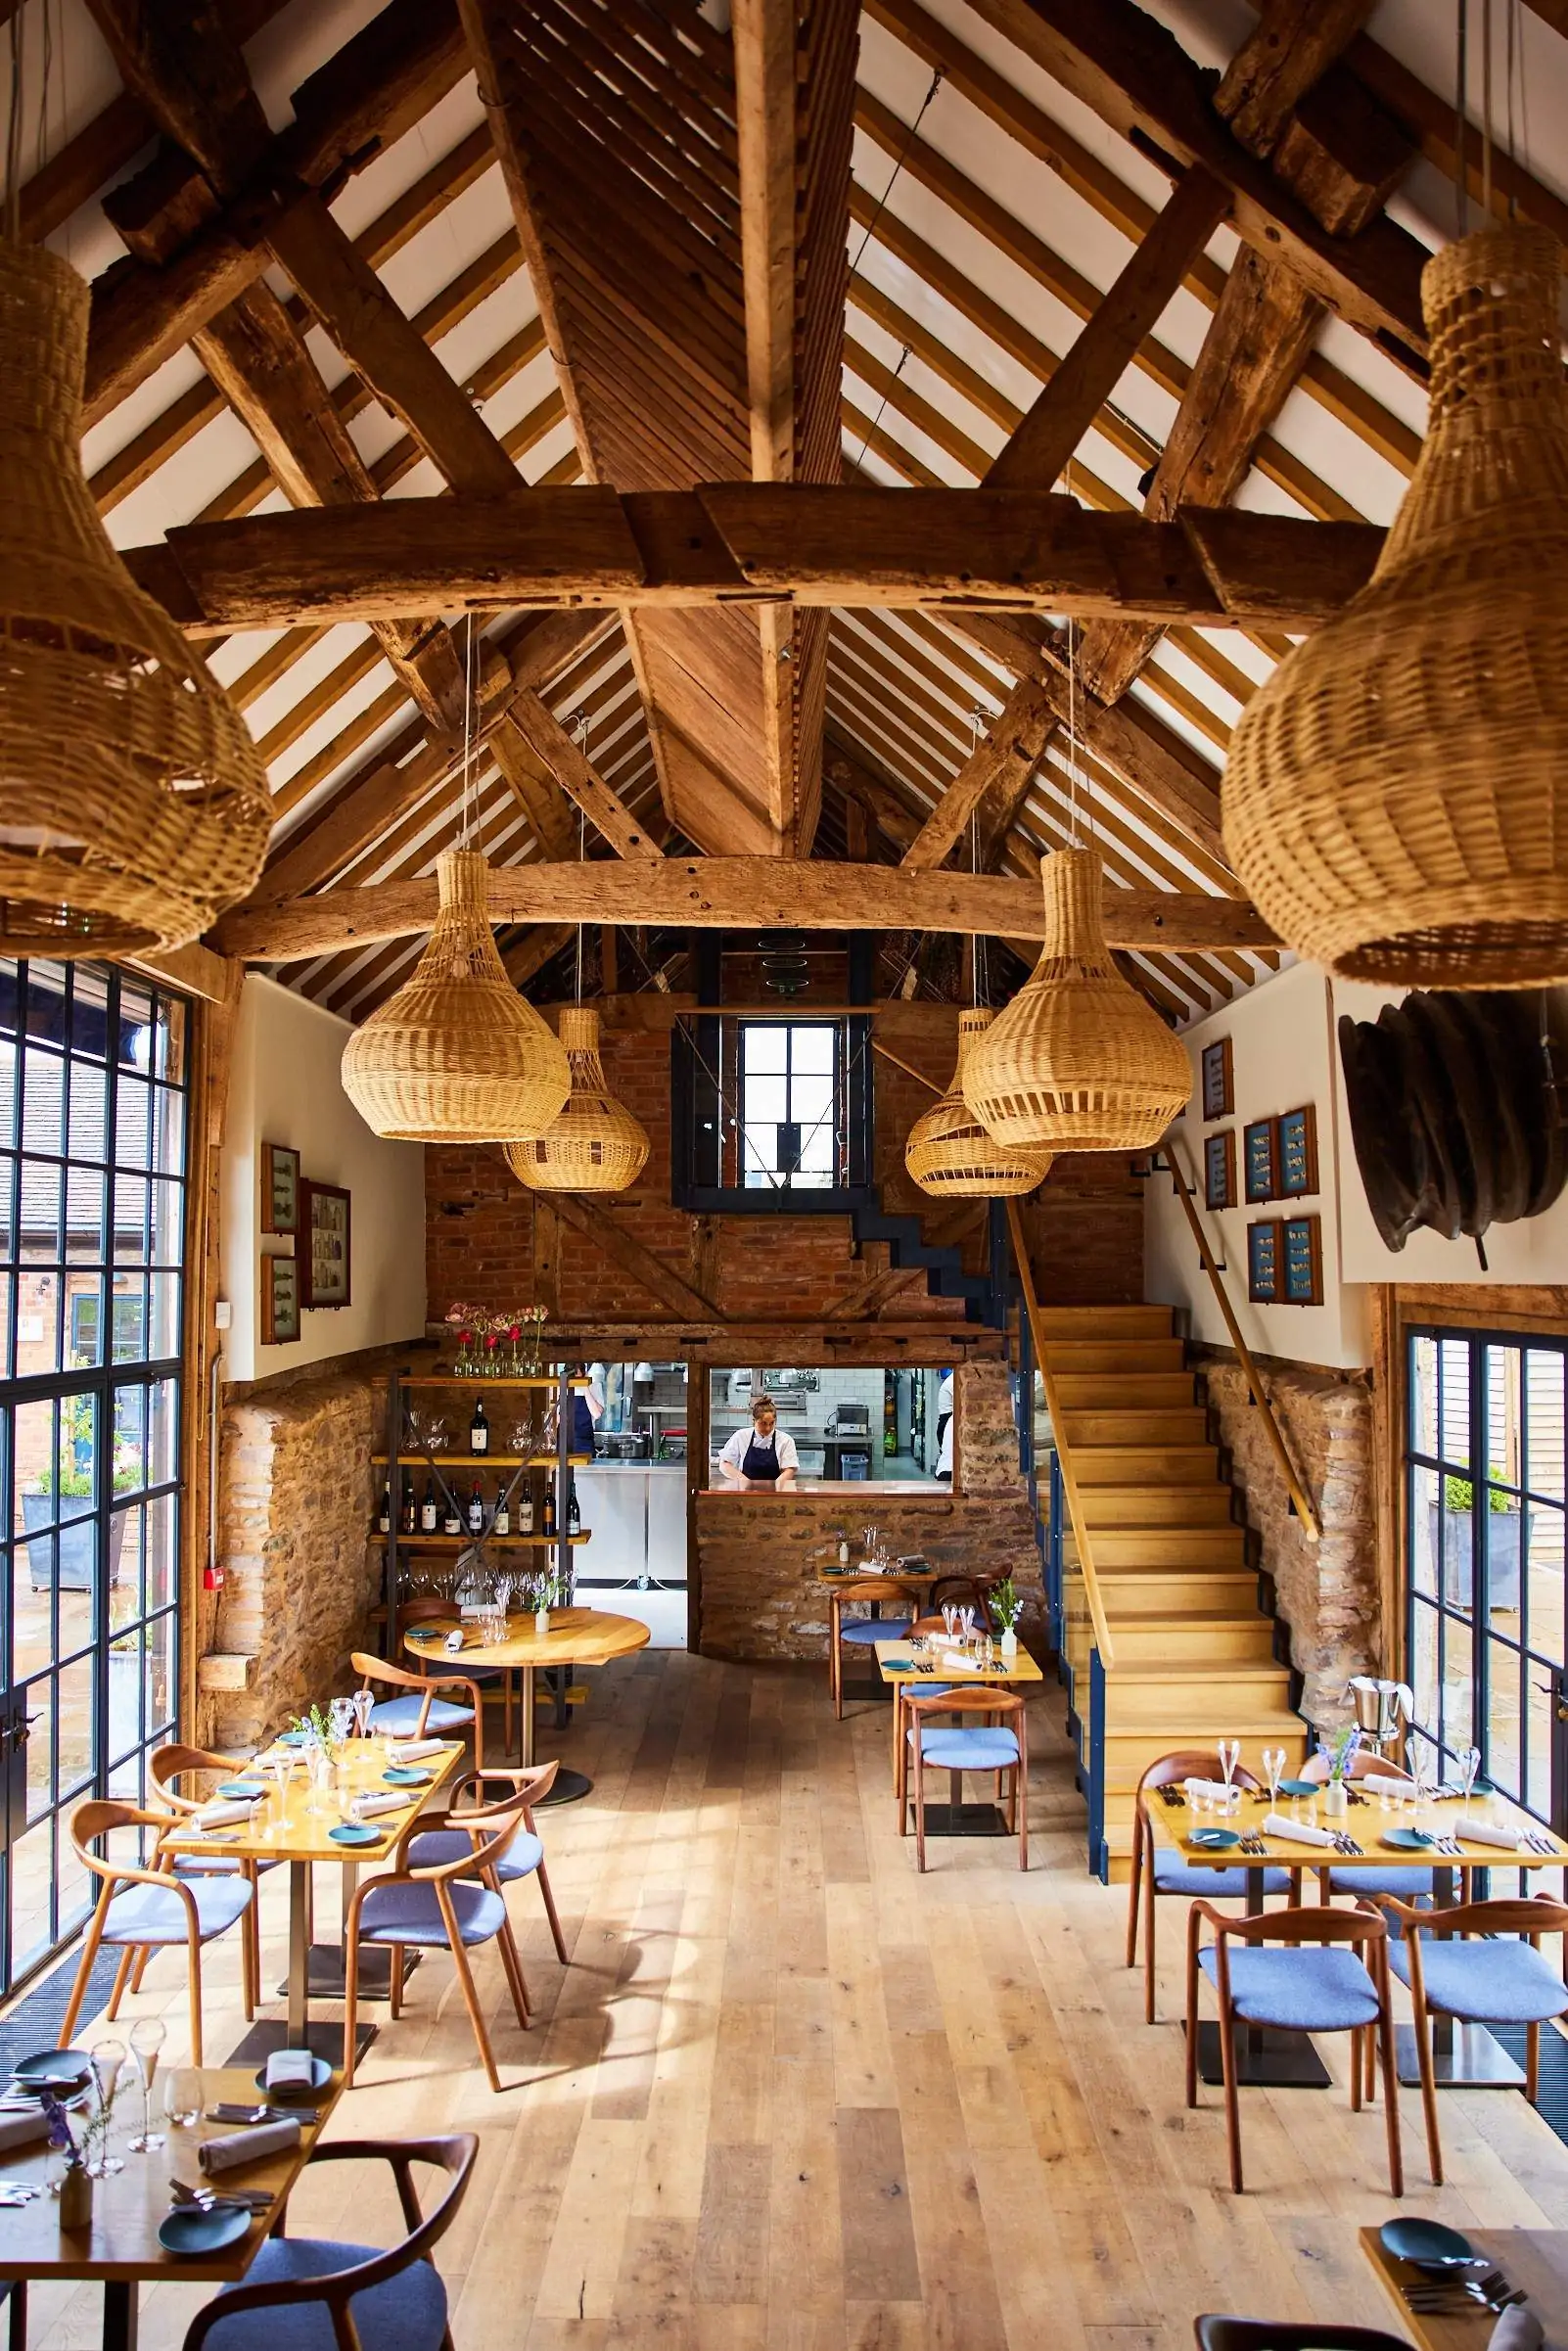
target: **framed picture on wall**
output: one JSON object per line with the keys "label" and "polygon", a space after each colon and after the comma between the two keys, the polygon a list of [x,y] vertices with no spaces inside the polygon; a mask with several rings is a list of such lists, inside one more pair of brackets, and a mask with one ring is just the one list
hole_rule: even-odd
{"label": "framed picture on wall", "polygon": [[267,1255],[260,1259],[260,1331],[263,1345],[281,1345],[296,1342],[300,1338],[300,1305],[298,1263],[293,1256]]}
{"label": "framed picture on wall", "polygon": [[294,1234],[299,1228],[300,1164],[299,1152],[288,1147],[263,1142],[261,1155],[262,1231],[274,1234]]}
{"label": "framed picture on wall", "polygon": [[1273,1200],[1277,1195],[1278,1134],[1277,1122],[1271,1118],[1247,1124],[1243,1131],[1243,1174],[1245,1202],[1250,1206]]}
{"label": "framed picture on wall", "polygon": [[1231,1115],[1234,1110],[1231,1042],[1227,1035],[1203,1047],[1201,1059],[1201,1083],[1203,1118],[1209,1121]]}
{"label": "framed picture on wall", "polygon": [[300,1187],[302,1258],[301,1304],[304,1309],[338,1309],[350,1305],[350,1195],[348,1189],[304,1178]]}
{"label": "framed picture on wall", "polygon": [[1281,1115],[1278,1121],[1278,1197],[1290,1199],[1315,1194],[1318,1189],[1317,1155],[1314,1107],[1310,1104]]}
{"label": "framed picture on wall", "polygon": [[1281,1224],[1280,1302],[1292,1305],[1314,1306],[1322,1304],[1320,1220],[1316,1213],[1288,1219]]}
{"label": "framed picture on wall", "polygon": [[1253,1303],[1278,1303],[1280,1296],[1280,1223],[1275,1221],[1262,1221],[1249,1224],[1247,1236],[1248,1295]]}
{"label": "framed picture on wall", "polygon": [[1236,1166],[1234,1129],[1227,1129],[1220,1132],[1206,1137],[1204,1142],[1205,1205],[1211,1210],[1226,1209],[1236,1205]]}

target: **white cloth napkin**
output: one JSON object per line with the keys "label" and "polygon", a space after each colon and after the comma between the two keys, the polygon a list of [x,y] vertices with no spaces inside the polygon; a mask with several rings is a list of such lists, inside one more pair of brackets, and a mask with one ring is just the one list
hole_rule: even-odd
{"label": "white cloth napkin", "polygon": [[1227,1799],[1231,1791],[1222,1780],[1218,1781],[1195,1777],[1188,1777],[1183,1784],[1188,1795],[1207,1796]]}
{"label": "white cloth napkin", "polygon": [[1545,2339],[1543,2323],[1534,2310],[1525,2305],[1516,2304],[1505,2308],[1499,2315],[1489,2341],[1489,2351],[1540,2351]]}
{"label": "white cloth napkin", "polygon": [[361,1796],[358,1800],[358,1811],[361,1817],[373,1816],[388,1812],[406,1809],[411,1800],[420,1792],[416,1791],[392,1791]]}
{"label": "white cloth napkin", "polygon": [[1359,1784],[1364,1790],[1382,1793],[1411,1795],[1414,1791],[1414,1782],[1408,1777],[1396,1775],[1370,1773],[1363,1775]]}
{"label": "white cloth napkin", "polygon": [[940,1653],[936,1662],[939,1671],[948,1673],[978,1671],[977,1661],[972,1655],[956,1652]]}
{"label": "white cloth napkin", "polygon": [[435,1737],[408,1739],[394,1742],[392,1748],[392,1759],[394,1764],[403,1765],[441,1753],[446,1742]]}
{"label": "white cloth napkin", "polygon": [[204,2142],[197,2148],[198,2163],[203,2172],[209,2175],[248,2165],[297,2146],[302,2137],[300,2120],[291,2119],[249,2128]]}
{"label": "white cloth napkin", "polygon": [[197,1827],[204,1829],[249,1821],[258,1806],[255,1800],[230,1800],[211,1803],[203,1807],[194,1817]]}
{"label": "white cloth napkin", "polygon": [[1320,1847],[1332,1847],[1335,1842],[1335,1832],[1271,1813],[1266,1817],[1262,1826],[1262,1834]]}
{"label": "white cloth napkin", "polygon": [[30,2144],[46,2137],[50,2126],[40,2104],[35,2103],[31,2111],[0,2119],[0,2150],[7,2150]]}
{"label": "white cloth napkin", "polygon": [[1519,1849],[1520,1833],[1513,1827],[1485,1821],[1467,1820],[1453,1823],[1449,1833],[1464,1840],[1472,1840],[1513,1851]]}

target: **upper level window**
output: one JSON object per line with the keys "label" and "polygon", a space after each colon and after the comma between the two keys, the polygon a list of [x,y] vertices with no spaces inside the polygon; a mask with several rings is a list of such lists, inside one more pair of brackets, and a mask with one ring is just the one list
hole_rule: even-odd
{"label": "upper level window", "polygon": [[740,1024],[739,1073],[742,1182],[747,1189],[830,1189],[842,1181],[840,1163],[842,1128],[840,1032],[837,1024],[744,1021]]}

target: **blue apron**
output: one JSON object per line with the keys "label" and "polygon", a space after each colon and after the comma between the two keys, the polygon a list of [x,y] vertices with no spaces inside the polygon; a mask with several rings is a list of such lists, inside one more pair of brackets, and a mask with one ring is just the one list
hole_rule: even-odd
{"label": "blue apron", "polygon": [[770,1438],[764,1445],[754,1433],[743,1459],[742,1474],[749,1481],[775,1481],[780,1474],[775,1438]]}
{"label": "blue apron", "polygon": [[576,1452],[592,1455],[594,1452],[594,1420],[585,1392],[577,1391],[575,1395],[573,1434],[571,1450]]}

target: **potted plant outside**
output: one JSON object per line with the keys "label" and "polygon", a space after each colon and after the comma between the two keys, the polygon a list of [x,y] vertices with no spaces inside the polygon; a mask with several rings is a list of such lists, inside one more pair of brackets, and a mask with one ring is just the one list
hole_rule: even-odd
{"label": "potted plant outside", "polygon": [[[1435,1565],[1441,1556],[1441,1589],[1446,1605],[1467,1613],[1472,1606],[1474,1492],[1471,1480],[1452,1473],[1445,1476],[1442,1508],[1434,1501],[1427,1504],[1429,1554]],[[1529,1549],[1531,1513],[1521,1510],[1513,1497],[1488,1484],[1487,1544],[1489,1607],[1497,1611],[1517,1611],[1520,1605],[1522,1563]],[[1489,1478],[1501,1481],[1503,1472],[1494,1464],[1489,1471]]]}
{"label": "potted plant outside", "polygon": [[1017,1625],[1022,1611],[1022,1600],[1010,1576],[992,1588],[989,1596],[990,1610],[1000,1628],[999,1646],[1004,1658],[1016,1655],[1018,1644]]}
{"label": "potted plant outside", "polygon": [[[91,1455],[91,1409],[87,1398],[75,1397],[62,1406],[62,1462],[45,1466],[22,1496],[31,1590],[45,1592],[56,1576],[55,1561],[58,1555],[58,1584],[63,1590],[90,1590],[94,1585],[98,1533],[92,1512],[96,1474],[82,1459]],[[133,1448],[115,1444],[113,1488],[115,1494],[131,1491],[140,1484],[139,1461]],[[125,1512],[111,1510],[107,1534],[109,1586],[116,1586],[125,1527]],[[57,1538],[42,1532],[59,1524]]]}

